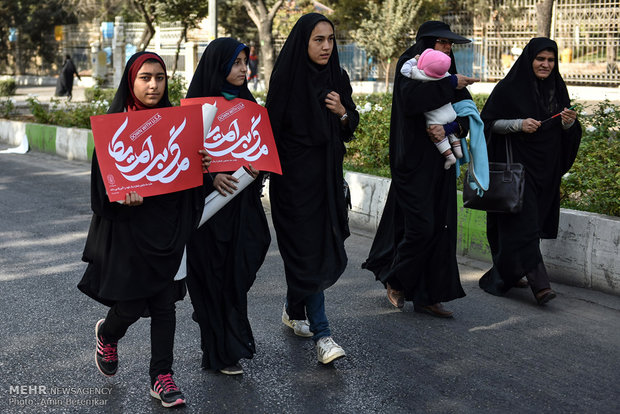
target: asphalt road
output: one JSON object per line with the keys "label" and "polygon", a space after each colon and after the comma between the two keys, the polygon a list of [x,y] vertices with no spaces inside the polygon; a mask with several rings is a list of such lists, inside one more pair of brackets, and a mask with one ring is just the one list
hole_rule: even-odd
{"label": "asphalt road", "polygon": [[[258,351],[254,359],[242,362],[246,374],[234,378],[200,369],[199,327],[192,321],[189,297],[178,304],[175,356],[175,379],[187,397],[188,405],[175,411],[193,413],[563,413],[620,413],[620,298],[584,289],[554,284],[559,296],[546,307],[537,307],[529,290],[519,289],[502,299],[486,294],[477,287],[477,281],[487,264],[460,259],[461,274],[467,297],[447,304],[457,317],[449,321],[415,313],[410,302],[401,312],[392,307],[370,272],[359,269],[372,243],[369,235],[355,234],[346,242],[350,265],[338,283],[326,291],[327,309],[335,339],[347,350],[347,358],[325,367],[318,364],[312,341],[295,336],[279,322],[285,290],[282,264],[275,241],[249,295],[249,311]],[[119,344],[120,368],[116,377],[106,378],[94,366],[94,325],[107,309],[83,295],[75,287],[85,267],[80,259],[90,219],[89,194],[89,164],[29,151],[26,155],[0,154],[0,408],[0,412],[54,413],[59,412],[151,413],[168,412],[148,394],[149,322],[143,319],[133,326]]]}

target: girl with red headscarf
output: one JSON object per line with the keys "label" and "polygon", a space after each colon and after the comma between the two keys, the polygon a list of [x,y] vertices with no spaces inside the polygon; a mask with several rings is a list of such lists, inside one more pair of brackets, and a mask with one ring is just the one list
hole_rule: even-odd
{"label": "girl with red headscarf", "polygon": [[[202,187],[144,198],[134,191],[127,193],[124,202],[109,202],[95,152],[93,152],[91,177],[91,206],[94,211],[82,259],[89,264],[78,287],[84,293],[110,308],[105,319],[98,320],[95,327],[96,343],[96,366],[106,376],[115,376],[118,366],[117,342],[125,335],[128,328],[142,316],[151,316],[151,358],[150,365],[151,387],[150,393],[166,407],[184,404],[185,398],[172,379],[173,347],[176,322],[175,303],[185,295],[184,283],[173,281],[182,260],[184,248],[200,217],[204,198]],[[167,78],[164,61],[155,53],[141,52],[132,56],[128,62],[116,94],[108,113],[128,112],[172,106],[168,97]],[[201,149],[203,167],[208,167],[211,158]]]}

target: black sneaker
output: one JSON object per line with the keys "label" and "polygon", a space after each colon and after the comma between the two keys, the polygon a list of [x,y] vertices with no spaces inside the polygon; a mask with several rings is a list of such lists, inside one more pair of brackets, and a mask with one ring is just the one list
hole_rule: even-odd
{"label": "black sneaker", "polygon": [[96,345],[96,350],[95,359],[98,370],[104,375],[109,377],[116,374],[118,367],[117,341],[112,342],[100,335],[98,331],[101,325],[106,319],[102,319],[97,322],[95,327]]}
{"label": "black sneaker", "polygon": [[171,372],[167,374],[160,374],[154,380],[150,390],[150,395],[155,398],[159,399],[164,407],[171,407],[183,404],[186,402],[183,394],[173,381]]}

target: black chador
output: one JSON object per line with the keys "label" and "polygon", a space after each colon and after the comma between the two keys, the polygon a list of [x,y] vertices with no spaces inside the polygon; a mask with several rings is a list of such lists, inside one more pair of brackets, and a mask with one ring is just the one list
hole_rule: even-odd
{"label": "black chador", "polygon": [[[247,294],[266,255],[271,240],[266,217],[261,201],[262,173],[258,178],[199,228],[194,233],[188,246],[188,271],[187,284],[194,311],[194,318],[200,326],[203,355],[202,364],[204,368],[217,370],[236,365],[241,358],[251,359],[256,351],[251,327],[247,315]],[[250,52],[246,46],[232,38],[218,38],[210,43],[202,56],[188,90],[187,98],[211,96],[244,99],[255,102],[245,82],[239,88],[225,81],[232,64],[241,51]],[[205,174],[204,187],[207,194],[213,191],[212,179],[216,174]]]}
{"label": "black chador", "polygon": [[[305,16],[297,22],[277,60],[270,82],[270,88],[266,104],[273,129],[283,171],[283,175],[270,174],[270,196],[272,215],[280,252],[283,258],[288,289],[288,307],[291,319],[306,319],[303,309],[304,298],[322,291],[335,283],[343,272],[348,262],[343,242],[349,235],[343,187],[343,158],[346,151],[344,142],[350,140],[359,121],[348,76],[340,67],[336,44],[328,63],[324,66],[313,63],[308,56],[308,44],[312,30],[321,21],[329,21],[322,15],[314,13]],[[332,91],[337,91],[349,117],[349,121],[344,127],[339,120],[325,105],[325,96]]]}

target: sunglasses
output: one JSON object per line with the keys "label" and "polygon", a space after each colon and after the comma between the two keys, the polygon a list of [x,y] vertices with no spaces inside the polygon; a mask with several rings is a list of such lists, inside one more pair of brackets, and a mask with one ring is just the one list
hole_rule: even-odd
{"label": "sunglasses", "polygon": [[454,42],[450,40],[446,39],[436,39],[436,43],[438,43],[444,45],[452,45]]}

